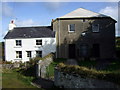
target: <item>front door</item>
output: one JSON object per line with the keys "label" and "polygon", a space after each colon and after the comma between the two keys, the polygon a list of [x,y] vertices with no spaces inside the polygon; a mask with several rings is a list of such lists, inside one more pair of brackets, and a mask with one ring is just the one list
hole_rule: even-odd
{"label": "front door", "polygon": [[93,57],[100,57],[100,45],[98,44],[93,44],[93,48],[92,51]]}
{"label": "front door", "polygon": [[75,44],[69,44],[69,51],[68,49],[69,58],[75,58],[76,54],[75,49]]}

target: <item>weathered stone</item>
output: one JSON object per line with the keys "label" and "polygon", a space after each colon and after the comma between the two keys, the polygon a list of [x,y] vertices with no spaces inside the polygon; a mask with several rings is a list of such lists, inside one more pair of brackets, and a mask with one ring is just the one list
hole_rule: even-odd
{"label": "weathered stone", "polygon": [[120,86],[117,85],[111,82],[106,81],[102,80],[95,79],[89,78],[83,78],[79,75],[78,75],[66,74],[68,73],[64,74],[64,73],[59,71],[56,69],[55,68],[54,78],[54,82],[55,86],[67,88],[87,88],[85,89],[90,88],[113,88],[120,89]]}
{"label": "weathered stone", "polygon": [[14,67],[14,65],[12,64],[2,64],[2,68],[7,69],[13,69]]}
{"label": "weathered stone", "polygon": [[46,58],[45,60],[40,60],[38,61],[36,69],[38,71],[36,73],[37,77],[45,78],[46,76],[46,69],[50,64],[53,60],[53,58],[52,57],[48,57],[50,58]]}

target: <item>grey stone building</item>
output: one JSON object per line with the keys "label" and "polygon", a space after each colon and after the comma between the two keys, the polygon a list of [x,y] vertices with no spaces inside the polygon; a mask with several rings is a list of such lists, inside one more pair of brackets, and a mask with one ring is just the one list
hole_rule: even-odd
{"label": "grey stone building", "polygon": [[115,58],[115,25],[116,21],[110,17],[102,14],[97,13],[81,8],[78,9],[73,11],[61,17],[59,17],[52,21],[53,30],[56,32],[56,37],[57,53],[56,51],[57,58],[74,58],[78,59],[83,58],[91,58],[108,59]]}

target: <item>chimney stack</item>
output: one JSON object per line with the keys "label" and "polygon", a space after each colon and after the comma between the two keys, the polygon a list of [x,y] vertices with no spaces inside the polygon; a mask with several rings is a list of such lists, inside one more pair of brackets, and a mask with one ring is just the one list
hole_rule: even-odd
{"label": "chimney stack", "polygon": [[10,20],[9,29],[9,30],[13,30],[15,26],[16,27],[15,23],[14,25],[14,20],[12,20],[11,22]]}

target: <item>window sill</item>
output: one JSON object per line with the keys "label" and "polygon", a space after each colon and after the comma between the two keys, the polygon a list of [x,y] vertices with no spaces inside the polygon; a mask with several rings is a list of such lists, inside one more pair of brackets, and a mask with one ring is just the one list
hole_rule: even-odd
{"label": "window sill", "polygon": [[39,48],[43,46],[41,45],[36,45],[35,48]]}
{"label": "window sill", "polygon": [[23,46],[16,46],[13,48],[21,48]]}
{"label": "window sill", "polygon": [[22,60],[22,58],[15,58],[17,59],[13,59],[16,60]]}
{"label": "window sill", "polygon": [[70,33],[74,33],[76,31],[67,31]]}
{"label": "window sill", "polygon": [[33,57],[27,57],[29,59]]}
{"label": "window sill", "polygon": [[91,31],[94,33],[99,33],[99,31]]}

